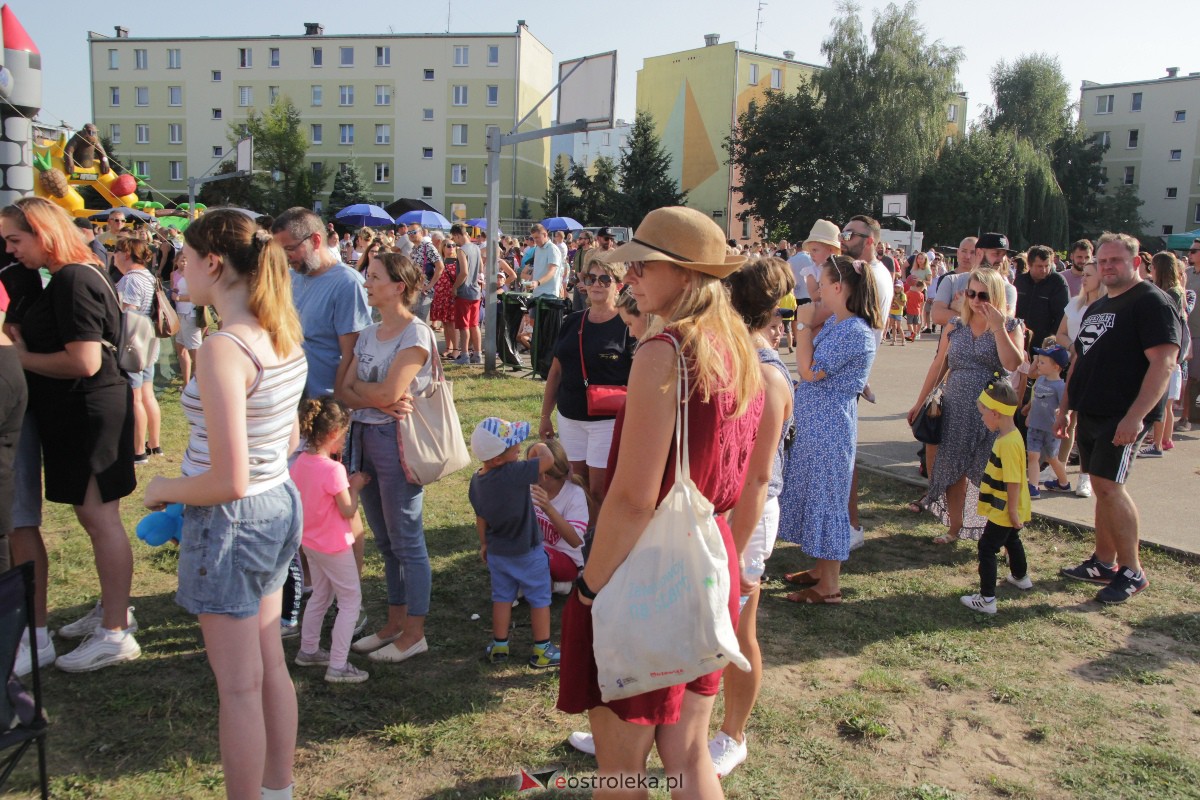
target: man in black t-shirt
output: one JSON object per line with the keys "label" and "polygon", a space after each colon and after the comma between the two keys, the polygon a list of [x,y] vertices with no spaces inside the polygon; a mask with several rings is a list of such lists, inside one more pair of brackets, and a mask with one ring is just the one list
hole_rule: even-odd
{"label": "man in black t-shirt", "polygon": [[1046,337],[1054,336],[1058,331],[1070,294],[1066,280],[1062,275],[1054,271],[1052,263],[1055,252],[1045,245],[1036,245],[1027,251],[1028,271],[1017,276],[1013,282],[1017,292],[1016,315],[1033,335],[1032,346],[1041,348]]}
{"label": "man in black t-shirt", "polygon": [[1138,556],[1138,511],[1124,486],[1137,442],[1147,425],[1162,413],[1160,404],[1179,353],[1181,333],[1177,311],[1166,294],[1151,283],[1142,280],[1136,267],[1139,242],[1129,235],[1106,233],[1099,239],[1096,256],[1100,277],[1109,294],[1087,308],[1075,345],[1077,355],[1068,374],[1066,391],[1056,419],[1056,435],[1065,439],[1070,414],[1077,414],[1076,439],[1079,448],[1081,472],[1090,474],[1096,502],[1095,523],[1095,552],[1082,564],[1060,570],[1065,577],[1105,585],[1095,598],[1102,603],[1120,603],[1149,586]]}

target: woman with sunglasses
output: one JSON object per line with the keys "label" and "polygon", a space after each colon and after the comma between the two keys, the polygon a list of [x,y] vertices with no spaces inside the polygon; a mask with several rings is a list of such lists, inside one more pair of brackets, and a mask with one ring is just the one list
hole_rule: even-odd
{"label": "woman with sunglasses", "polygon": [[566,317],[560,330],[544,392],[539,434],[544,439],[554,438],[556,428],[552,413],[556,408],[558,437],[567,453],[574,474],[584,479],[595,501],[602,502],[605,493],[609,452],[613,437],[615,414],[589,414],[586,385],[627,386],[636,341],[618,313],[617,299],[626,271],[624,263],[603,261],[593,258],[578,285],[586,292],[589,308]]}
{"label": "woman with sunglasses", "polygon": [[970,274],[961,315],[950,320],[942,332],[937,355],[931,365],[916,402],[907,415],[911,424],[948,363],[949,371],[943,392],[941,441],[930,464],[930,484],[928,492],[920,501],[908,505],[915,514],[927,509],[939,516],[949,531],[933,540],[936,544],[952,544],[960,538],[978,540],[987,521],[977,513],[978,489],[996,434],[988,430],[976,408],[977,398],[990,381],[1017,369],[1023,361],[1023,326],[1005,313],[1005,281],[996,269],[979,268]]}

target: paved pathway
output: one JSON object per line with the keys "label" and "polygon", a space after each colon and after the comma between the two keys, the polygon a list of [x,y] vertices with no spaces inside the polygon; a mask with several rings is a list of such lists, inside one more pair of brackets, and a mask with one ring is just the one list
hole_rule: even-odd
{"label": "paved pathway", "polygon": [[[936,350],[936,337],[927,336],[925,340],[902,347],[881,345],[870,382],[878,400],[876,405],[860,402],[858,458],[859,467],[876,471],[923,488],[927,482],[919,476],[917,453],[919,444],[913,440],[906,418]],[[1200,555],[1200,431],[1175,434],[1176,447],[1160,459],[1137,459],[1127,485],[1140,511],[1142,540],[1173,550]],[[1048,519],[1091,529],[1094,518],[1094,500],[1068,495],[1045,495],[1033,502],[1033,512]],[[1067,468],[1073,485],[1077,478],[1077,468]],[[784,361],[794,363],[794,356],[784,353]],[[921,493],[916,489],[914,499]]]}

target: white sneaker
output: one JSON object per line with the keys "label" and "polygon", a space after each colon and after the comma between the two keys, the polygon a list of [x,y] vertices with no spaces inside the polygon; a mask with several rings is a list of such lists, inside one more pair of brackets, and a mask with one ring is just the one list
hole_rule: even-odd
{"label": "white sneaker", "polygon": [[570,581],[556,581],[552,583],[552,593],[560,595],[569,595],[574,587],[574,583]]}
{"label": "white sneaker", "polygon": [[1049,465],[1042,470],[1039,476],[1039,483],[1046,481],[1057,481],[1057,477],[1052,468]]}
{"label": "white sneaker", "polygon": [[[23,677],[32,671],[32,662],[28,645],[28,636],[23,636],[19,645],[13,671],[17,677]],[[39,668],[44,668],[53,664],[56,659],[56,654],[52,639],[48,635],[45,647],[38,648],[37,655]]]}
{"label": "white sneaker", "polygon": [[57,658],[55,663],[59,669],[69,672],[85,672],[94,671],[113,664],[137,659],[142,653],[129,628],[119,632],[111,632],[102,628],[94,628],[92,633],[73,651]]}
{"label": "white sneaker", "polygon": [[960,599],[963,605],[975,611],[993,616],[997,611],[995,597],[990,602],[986,600],[979,594],[961,596]]}
{"label": "white sneaker", "polygon": [[[83,639],[103,622],[103,608],[98,601],[94,608],[85,616],[58,629],[56,634],[61,638],[71,640]],[[130,606],[128,610],[126,631],[134,634],[138,629],[138,624],[134,615],[134,607]]]}
{"label": "white sneaker", "polygon": [[1033,584],[1028,575],[1018,579],[1011,572],[1006,577],[1006,582],[1022,590],[1027,591],[1033,589]]}
{"label": "white sneaker", "polygon": [[595,756],[595,745],[593,735],[588,732],[574,731],[568,737],[567,741],[569,745],[578,751],[590,755]]}
{"label": "white sneaker", "polygon": [[727,776],[739,765],[746,760],[748,753],[746,741],[739,743],[723,731],[719,731],[716,735],[708,744],[709,753],[719,778],[723,778]]}
{"label": "white sneaker", "polygon": [[294,659],[293,663],[299,666],[329,666],[330,656],[329,651],[319,647],[314,652],[307,652],[302,649],[298,651]]}
{"label": "white sneaker", "polygon": [[850,542],[849,549],[852,551],[857,549],[863,546],[865,542],[865,535],[864,528],[851,526],[850,531]]}
{"label": "white sneaker", "polygon": [[1078,497],[1087,498],[1092,496],[1092,489],[1090,479],[1090,475],[1086,474],[1080,474],[1076,488],[1075,493]]}
{"label": "white sneaker", "polygon": [[369,677],[368,673],[347,662],[346,666],[340,669],[330,666],[325,673],[324,680],[331,683],[361,683],[366,681]]}

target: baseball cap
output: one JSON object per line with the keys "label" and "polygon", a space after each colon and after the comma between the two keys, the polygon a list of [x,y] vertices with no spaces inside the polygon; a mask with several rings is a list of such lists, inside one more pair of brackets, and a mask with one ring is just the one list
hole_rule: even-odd
{"label": "baseball cap", "polygon": [[504,453],[507,449],[524,441],[530,435],[530,423],[522,421],[510,422],[497,417],[488,417],[477,425],[471,436],[471,448],[474,455],[481,461],[487,461]]}
{"label": "baseball cap", "polygon": [[602,237],[615,238],[615,235],[611,227],[600,227],[596,233],[597,238]]}
{"label": "baseball cap", "polygon": [[74,225],[80,229],[89,230],[93,229],[92,223],[87,219],[83,217],[74,217]]}
{"label": "baseball cap", "polygon": [[1000,249],[1009,250],[1009,240],[1004,234],[992,232],[988,232],[981,235],[977,240],[975,247],[978,249]]}
{"label": "baseball cap", "polygon": [[1056,362],[1060,368],[1066,368],[1070,360],[1070,356],[1067,350],[1059,345],[1053,345],[1047,348],[1031,348],[1032,355],[1044,355],[1050,358]]}

